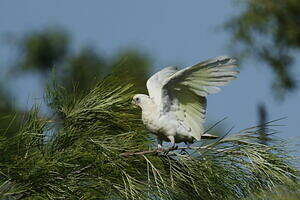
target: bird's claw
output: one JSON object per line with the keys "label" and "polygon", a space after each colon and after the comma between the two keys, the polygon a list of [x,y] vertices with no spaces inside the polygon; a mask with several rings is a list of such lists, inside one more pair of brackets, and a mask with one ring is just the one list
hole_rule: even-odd
{"label": "bird's claw", "polygon": [[178,146],[175,146],[175,145],[171,147],[170,150],[177,150],[178,148]]}
{"label": "bird's claw", "polygon": [[158,147],[156,151],[156,155],[158,155],[160,153],[164,152],[164,148],[160,147]]}

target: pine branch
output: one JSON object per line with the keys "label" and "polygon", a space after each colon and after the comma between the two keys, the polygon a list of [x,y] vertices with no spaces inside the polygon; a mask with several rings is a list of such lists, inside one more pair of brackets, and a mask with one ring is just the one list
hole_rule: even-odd
{"label": "pine branch", "polygon": [[140,155],[140,156],[148,154],[166,153],[167,153],[177,150],[198,150],[206,147],[170,147],[168,148],[164,148],[166,149],[160,148],[162,149],[156,149],[144,151],[132,152],[125,152],[120,154],[120,156],[124,157],[128,158],[126,157],[132,156],[136,156]]}
{"label": "pine branch", "polygon": [[132,152],[126,152],[119,154],[121,156],[127,158],[131,156],[141,156],[149,154],[154,154],[163,153],[167,154],[170,152],[178,151],[179,150],[183,151],[190,150],[196,151],[203,150],[207,150],[211,149],[209,147],[216,144],[222,140],[219,140],[209,145],[194,147],[187,147],[189,146],[182,147],[174,146],[176,147],[163,148],[159,148],[151,150],[140,151]]}

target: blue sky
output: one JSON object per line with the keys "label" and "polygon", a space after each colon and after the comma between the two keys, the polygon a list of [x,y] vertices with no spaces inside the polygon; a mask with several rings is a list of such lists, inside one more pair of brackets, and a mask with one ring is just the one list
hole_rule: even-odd
{"label": "blue sky", "polygon": [[[133,47],[139,49],[153,59],[153,73],[167,65],[188,66],[203,60],[220,55],[230,55],[231,51],[227,47],[230,41],[230,35],[223,31],[220,27],[224,21],[238,12],[236,8],[231,1],[192,0],[188,1],[172,0],[155,0],[151,1],[141,0],[132,0],[128,1],[116,0],[103,1],[95,0],[84,1],[74,0],[53,0],[49,1],[43,0],[28,0],[24,1],[10,0],[0,0],[0,36],[10,33],[20,36],[30,30],[39,29],[48,25],[59,25],[69,30],[72,35],[75,49],[85,45],[91,45],[97,48],[102,55],[113,56],[124,48]],[[287,126],[280,128],[282,137],[291,137],[298,136],[299,110],[300,96],[299,92],[289,96],[281,103],[275,100],[270,89],[271,74],[268,68],[254,60],[248,60],[243,66],[238,80],[223,88],[222,92],[209,96],[208,101],[208,119],[218,120],[228,115],[227,126],[236,126],[235,130],[255,125],[257,121],[257,103],[261,102],[265,103],[269,111],[269,118],[274,119],[285,117],[289,118],[281,122]],[[43,96],[41,79],[29,74],[24,77],[20,77],[7,85],[14,91],[14,100],[17,106],[23,108],[28,108],[35,102],[39,102]],[[2,42],[0,46],[0,79],[5,80],[6,72],[8,68],[14,61],[15,50]],[[299,70],[294,73],[300,74]]]}

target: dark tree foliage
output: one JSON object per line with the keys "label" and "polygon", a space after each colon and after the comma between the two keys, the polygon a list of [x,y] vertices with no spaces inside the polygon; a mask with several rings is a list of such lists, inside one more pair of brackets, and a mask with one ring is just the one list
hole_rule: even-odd
{"label": "dark tree foliage", "polygon": [[273,71],[275,75],[273,85],[276,90],[279,97],[284,97],[286,92],[293,91],[297,86],[297,81],[298,77],[293,76],[291,67],[295,59],[299,53],[300,43],[300,7],[299,0],[247,0],[243,1],[238,1],[242,8],[242,12],[237,16],[226,23],[225,28],[231,32],[234,40],[234,45],[243,44],[237,50],[243,54],[254,56],[260,60],[264,61]]}
{"label": "dark tree foliage", "polygon": [[43,73],[48,72],[54,67],[62,63],[68,54],[69,50],[70,41],[69,36],[65,30],[57,27],[47,27],[39,31],[32,31],[27,34],[18,42],[18,46],[20,50],[20,62],[16,64],[20,69],[29,70],[37,70]]}
{"label": "dark tree foliage", "polygon": [[123,80],[130,79],[135,82],[135,85],[139,91],[144,91],[145,89],[146,81],[151,67],[151,63],[149,59],[144,55],[141,54],[134,50],[128,50],[124,51],[119,54],[112,63],[113,68],[117,68],[120,72],[123,71],[125,72],[124,76],[120,77],[125,79]]}
{"label": "dark tree foliage", "polygon": [[18,130],[21,119],[20,114],[21,114],[19,110],[18,112],[13,106],[13,104],[11,101],[11,95],[7,92],[5,88],[2,87],[2,85],[0,85],[0,131],[4,137],[12,137],[16,132]]}
{"label": "dark tree foliage", "polygon": [[257,105],[258,119],[258,124],[261,128],[261,130],[259,132],[259,138],[262,144],[268,145],[267,144],[270,140],[270,139],[266,133],[267,131],[267,127],[264,126],[268,120],[268,114],[267,109],[265,105],[266,104],[261,103]]}
{"label": "dark tree foliage", "polygon": [[71,58],[67,59],[66,63],[60,73],[61,84],[68,90],[71,91],[82,92],[86,92],[90,89],[96,84],[98,80],[100,80],[105,72],[104,70],[107,69],[107,65],[105,63],[104,59],[97,54],[94,49],[90,48],[82,48],[79,53],[72,56]]}
{"label": "dark tree foliage", "polygon": [[17,68],[25,70],[30,72],[34,71],[38,71],[47,78],[50,74],[48,72],[54,69],[57,74],[58,82],[68,90],[73,92],[79,95],[86,92],[90,89],[94,87],[97,82],[106,75],[117,69],[124,75],[119,77],[125,81],[129,79],[134,82],[137,88],[144,88],[151,64],[149,58],[135,50],[131,49],[124,50],[112,59],[108,59],[101,56],[94,48],[86,47],[79,49],[78,53],[74,53],[70,48],[71,44],[70,36],[65,29],[54,27],[47,27],[41,30],[29,32],[17,44],[20,51],[20,58],[21,62],[17,62]]}

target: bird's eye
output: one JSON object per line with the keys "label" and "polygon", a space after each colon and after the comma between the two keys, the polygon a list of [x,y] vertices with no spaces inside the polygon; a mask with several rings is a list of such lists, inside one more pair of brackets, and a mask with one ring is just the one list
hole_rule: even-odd
{"label": "bird's eye", "polygon": [[136,102],[140,102],[140,98],[136,98]]}

